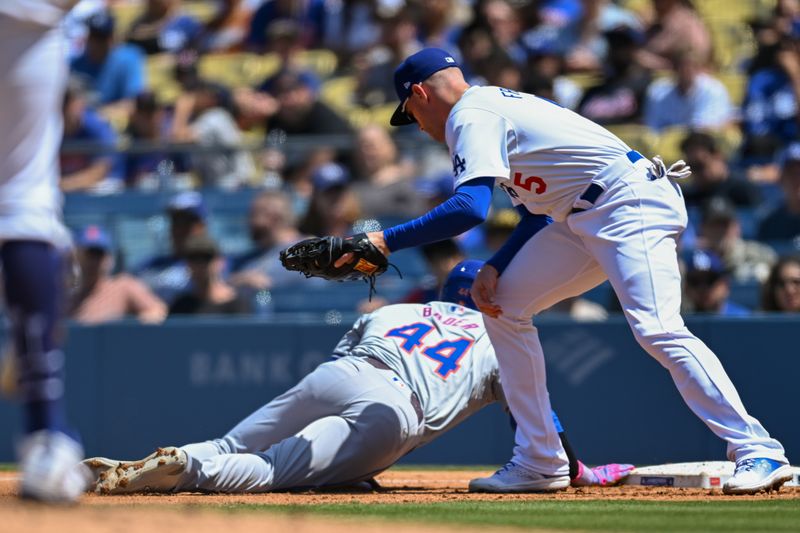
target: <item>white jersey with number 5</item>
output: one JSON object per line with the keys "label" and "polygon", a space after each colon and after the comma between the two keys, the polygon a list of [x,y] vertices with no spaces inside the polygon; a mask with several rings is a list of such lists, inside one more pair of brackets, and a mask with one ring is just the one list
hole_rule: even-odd
{"label": "white jersey with number 5", "polygon": [[446,124],[446,139],[452,160],[456,187],[469,180],[480,177],[496,177],[498,185],[508,193],[515,205],[524,204],[531,213],[549,215],[560,222],[570,211],[575,200],[603,170],[631,150],[626,144],[604,128],[581,116],[548,100],[536,96],[499,87],[470,87],[453,108]]}

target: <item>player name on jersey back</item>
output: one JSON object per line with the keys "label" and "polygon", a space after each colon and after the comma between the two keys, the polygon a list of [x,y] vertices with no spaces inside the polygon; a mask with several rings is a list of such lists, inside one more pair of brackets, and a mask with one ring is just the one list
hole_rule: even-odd
{"label": "player name on jersey back", "polygon": [[428,317],[440,323],[444,326],[449,326],[455,328],[461,328],[467,330],[481,329],[483,326],[481,316],[477,315],[481,320],[476,320],[475,313],[464,307],[457,305],[449,305],[444,314],[441,308],[428,304],[423,306],[422,317]]}
{"label": "player name on jersey back", "polygon": [[456,187],[469,180],[480,177],[496,177],[498,185],[510,196],[514,205],[524,204],[531,213],[549,215],[559,221],[564,219],[571,209],[574,202],[598,174],[629,151],[629,147],[606,129],[583,117],[546,99],[500,87],[489,86],[469,88],[451,111],[446,126],[446,139],[453,162],[453,171]]}

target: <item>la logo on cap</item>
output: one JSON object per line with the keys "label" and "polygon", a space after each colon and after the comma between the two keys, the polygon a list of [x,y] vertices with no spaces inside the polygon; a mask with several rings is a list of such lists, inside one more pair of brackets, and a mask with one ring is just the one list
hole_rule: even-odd
{"label": "la logo on cap", "polygon": [[404,88],[408,89],[410,86],[410,81],[409,83],[408,81],[403,84]]}

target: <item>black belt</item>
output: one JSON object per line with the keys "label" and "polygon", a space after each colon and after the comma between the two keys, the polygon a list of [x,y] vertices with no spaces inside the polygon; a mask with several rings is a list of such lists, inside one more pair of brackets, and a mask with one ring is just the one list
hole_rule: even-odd
{"label": "black belt", "polygon": [[[585,190],[579,198],[590,207],[573,207],[570,212],[571,214],[585,211],[594,205],[599,197],[605,190],[602,186],[596,183],[591,183]],[[632,150],[626,153],[626,156],[631,163],[635,163],[645,157],[636,150]]]}
{"label": "black belt", "polygon": [[[423,413],[418,395],[412,389],[411,392],[410,402],[418,418],[418,423],[421,423],[423,419]],[[392,368],[383,361],[377,358],[371,357],[367,357],[363,359],[374,367],[383,370],[388,370],[396,373]]]}

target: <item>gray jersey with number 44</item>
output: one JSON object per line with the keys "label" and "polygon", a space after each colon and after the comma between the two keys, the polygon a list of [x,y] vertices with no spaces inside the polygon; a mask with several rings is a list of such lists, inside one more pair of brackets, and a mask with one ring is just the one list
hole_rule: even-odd
{"label": "gray jersey with number 44", "polygon": [[385,363],[418,395],[424,414],[424,442],[428,442],[438,434],[449,429],[485,406],[496,401],[505,402],[499,378],[498,364],[479,312],[455,304],[443,302],[431,302],[427,304],[400,304],[387,306],[360,317],[340,341],[334,350],[334,357],[354,356],[375,358]]}

